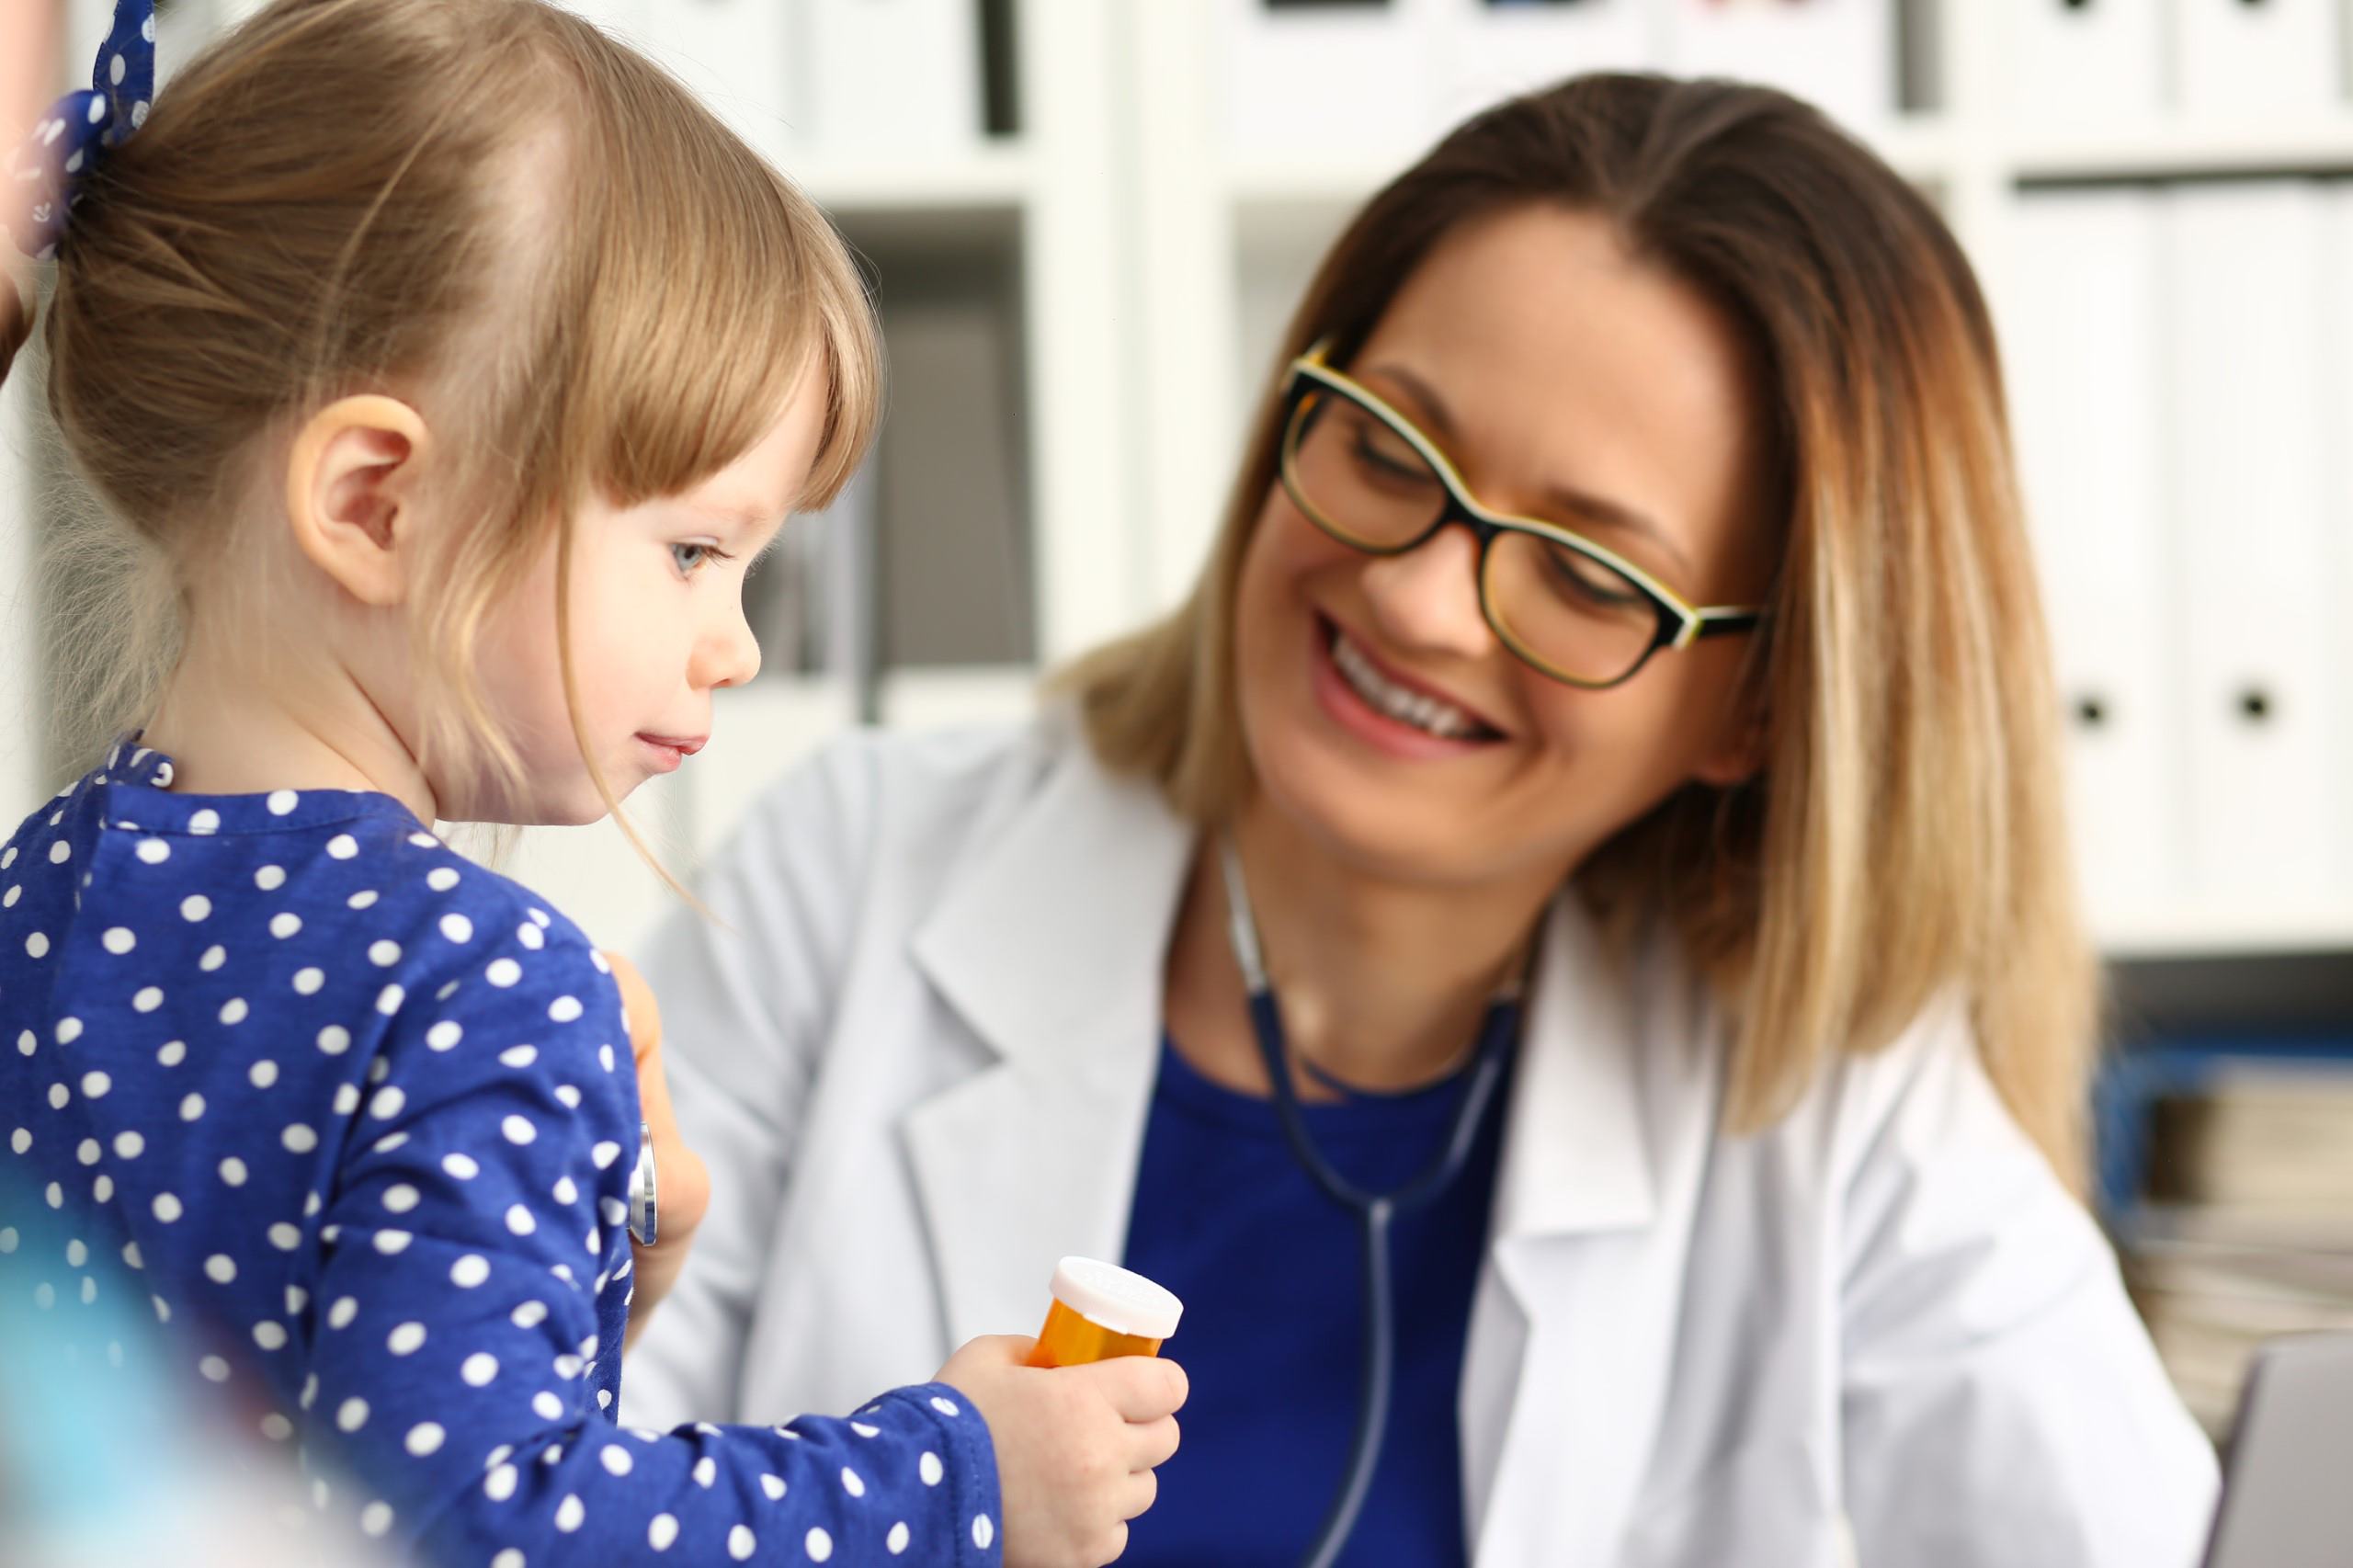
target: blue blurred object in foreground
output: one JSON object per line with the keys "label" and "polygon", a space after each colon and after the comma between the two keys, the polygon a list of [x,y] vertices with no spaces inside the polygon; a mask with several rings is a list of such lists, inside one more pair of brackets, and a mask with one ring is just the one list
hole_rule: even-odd
{"label": "blue blurred object in foreground", "polygon": [[237,1435],[192,1374],[165,1366],[157,1353],[150,1300],[122,1259],[97,1256],[67,1229],[62,1207],[0,1182],[0,1519],[6,1520],[0,1555],[14,1568],[110,1568],[142,1560],[170,1562],[177,1568],[334,1568],[368,1562],[359,1548],[309,1517],[288,1457]]}

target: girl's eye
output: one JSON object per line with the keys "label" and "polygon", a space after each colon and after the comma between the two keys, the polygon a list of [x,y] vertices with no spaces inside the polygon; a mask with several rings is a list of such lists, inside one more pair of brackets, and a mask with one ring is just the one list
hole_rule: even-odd
{"label": "girl's eye", "polygon": [[719,553],[713,546],[698,543],[675,543],[669,546],[674,562],[682,577],[690,577],[700,568],[718,557]]}

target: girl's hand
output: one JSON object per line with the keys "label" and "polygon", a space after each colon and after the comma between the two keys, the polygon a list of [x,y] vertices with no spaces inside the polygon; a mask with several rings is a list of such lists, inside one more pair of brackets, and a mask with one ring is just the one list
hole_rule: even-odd
{"label": "girl's hand", "polygon": [[1040,1369],[1024,1364],[1035,1342],[1019,1336],[977,1338],[958,1350],[936,1378],[963,1393],[987,1421],[997,1458],[1001,1494],[1003,1559],[1007,1568],[1097,1568],[1118,1560],[1128,1544],[1128,1522],[1149,1509],[1157,1495],[1156,1468],[1174,1454],[1180,1439],[1174,1413],[1185,1403],[1188,1381],[1170,1359],[1125,1357],[1069,1368]]}
{"label": "girl's hand", "polygon": [[604,952],[620,992],[638,1076],[642,1119],[650,1126],[656,1169],[657,1216],[654,1246],[631,1244],[635,1284],[624,1348],[633,1343],[676,1280],[710,1201],[709,1176],[703,1161],[681,1140],[661,1062],[662,1025],[655,995],[631,962],[617,951]]}

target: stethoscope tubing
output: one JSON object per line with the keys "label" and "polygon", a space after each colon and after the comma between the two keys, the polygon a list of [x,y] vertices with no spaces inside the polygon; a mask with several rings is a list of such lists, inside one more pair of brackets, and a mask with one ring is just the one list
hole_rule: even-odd
{"label": "stethoscope tubing", "polygon": [[1315,1144],[1297,1096],[1279,1006],[1265,967],[1236,851],[1229,839],[1222,846],[1232,939],[1249,994],[1248,1011],[1284,1136],[1300,1165],[1319,1191],[1357,1216],[1366,1262],[1362,1283],[1365,1325],[1358,1407],[1346,1471],[1302,1568],[1331,1568],[1353,1532],[1378,1464],[1393,1391],[1397,1342],[1391,1254],[1391,1226],[1395,1215],[1422,1208],[1442,1194],[1466,1166],[1488,1107],[1497,1092],[1520,1024],[1518,996],[1506,994],[1492,1006],[1445,1142],[1421,1172],[1390,1193],[1367,1192],[1334,1167]]}

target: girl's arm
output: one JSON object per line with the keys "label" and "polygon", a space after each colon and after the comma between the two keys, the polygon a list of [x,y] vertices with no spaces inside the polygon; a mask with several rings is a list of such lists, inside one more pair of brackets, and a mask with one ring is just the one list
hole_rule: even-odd
{"label": "girl's arm", "polygon": [[413,985],[351,1130],[320,1225],[304,1337],[280,1354],[308,1456],[335,1507],[431,1561],[494,1564],[763,1561],[931,1561],[995,1564],[998,1518],[995,1464],[985,1423],[955,1392],[936,1385],[891,1393],[851,1420],[805,1419],[782,1428],[699,1425],[665,1434],[620,1429],[611,1416],[632,1265],[625,1226],[628,1176],[637,1145],[638,1102],[615,984],[577,933],[560,924],[518,945],[478,947],[464,971]]}

